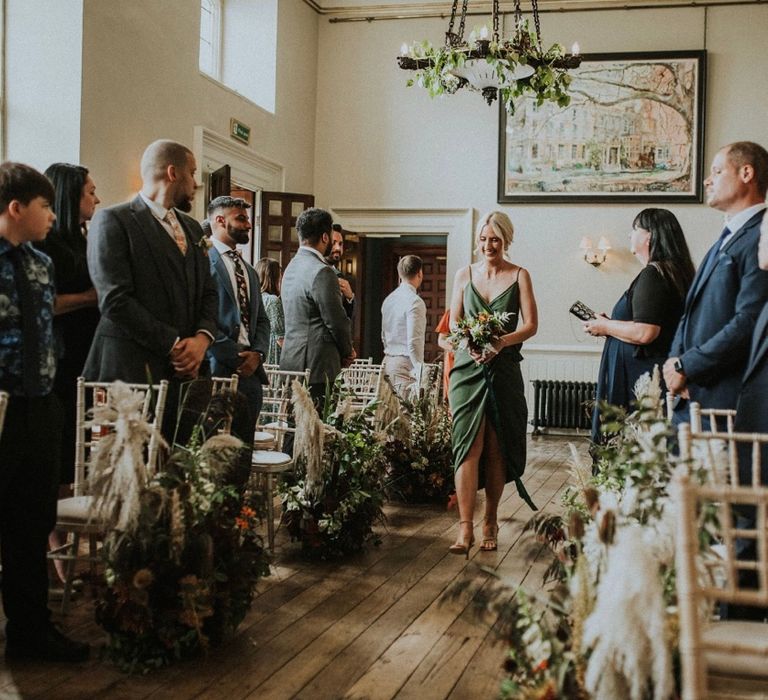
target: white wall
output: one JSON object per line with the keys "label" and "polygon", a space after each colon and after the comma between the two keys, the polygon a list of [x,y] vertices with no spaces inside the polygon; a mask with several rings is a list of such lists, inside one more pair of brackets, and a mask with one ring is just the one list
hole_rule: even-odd
{"label": "white wall", "polygon": [[[502,208],[512,217],[517,233],[511,256],[530,270],[540,309],[540,330],[532,344],[600,348],[599,341],[583,337],[578,323],[566,311],[576,298],[608,312],[640,268],[629,253],[627,235],[640,204],[532,204],[500,205],[496,204],[498,108],[488,107],[479,95],[465,91],[444,99],[430,100],[424,90],[404,86],[409,74],[398,69],[395,58],[402,43],[424,38],[440,44],[448,22],[441,19],[331,24],[323,18],[320,23],[320,47],[334,47],[319,53],[315,185],[318,205],[339,208],[475,208],[477,217],[489,209]],[[705,138],[705,172],[719,145],[738,139],[750,139],[768,146],[768,53],[756,50],[764,45],[768,26],[768,5],[708,8],[706,38],[704,8],[545,14],[542,18],[544,44],[580,42],[582,52],[708,49],[709,69]],[[721,216],[704,205],[672,205],[668,206],[679,217],[697,263],[720,230]],[[578,245],[582,235],[608,235],[614,247],[606,264],[594,269],[581,260]],[[467,30],[482,20],[473,18]]]}
{"label": "white wall", "polygon": [[194,126],[199,125],[227,135],[231,116],[252,127],[250,147],[254,152],[285,167],[287,191],[312,192],[315,128],[316,61],[319,17],[305,4],[296,0],[278,2],[277,91],[275,114],[271,114],[201,74],[198,69],[199,3],[188,0],[84,0],[82,145],[80,161],[90,168],[105,205],[128,199],[140,186],[138,167],[143,148],[156,138],[171,138],[192,146]]}
{"label": "white wall", "polygon": [[28,0],[6,0],[6,154],[6,158],[27,163],[42,170],[54,162],[78,162],[80,151],[80,125],[81,109],[83,0],[37,0],[33,3]]}

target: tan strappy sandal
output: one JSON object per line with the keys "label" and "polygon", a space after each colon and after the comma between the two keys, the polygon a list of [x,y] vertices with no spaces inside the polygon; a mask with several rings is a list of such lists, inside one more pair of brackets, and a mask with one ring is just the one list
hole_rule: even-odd
{"label": "tan strappy sandal", "polygon": [[[474,534],[472,534],[468,545],[463,542],[458,542],[450,546],[448,550],[450,553],[458,555],[464,555],[466,560],[468,560],[470,550],[474,544]],[[467,523],[472,524],[473,521],[460,521],[460,526]]]}
{"label": "tan strappy sandal", "polygon": [[[484,522],[483,531],[483,538],[480,547],[480,551],[496,551],[498,548],[498,529],[499,531],[498,523],[494,521],[493,523]],[[489,528],[492,535],[488,532]]]}

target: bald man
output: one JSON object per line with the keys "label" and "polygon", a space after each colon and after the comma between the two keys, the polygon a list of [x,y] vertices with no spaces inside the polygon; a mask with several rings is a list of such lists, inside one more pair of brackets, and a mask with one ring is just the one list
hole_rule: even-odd
{"label": "bald man", "polygon": [[148,146],[141,160],[142,189],[132,201],[98,211],[92,221],[88,236],[88,266],[98,297],[101,316],[83,374],[89,380],[138,382],[170,380],[173,387],[207,373],[206,351],[216,335],[218,296],[217,287],[211,275],[203,233],[199,223],[189,216],[196,188],[195,178],[196,164],[194,156],[186,146],[169,140],[158,140]]}

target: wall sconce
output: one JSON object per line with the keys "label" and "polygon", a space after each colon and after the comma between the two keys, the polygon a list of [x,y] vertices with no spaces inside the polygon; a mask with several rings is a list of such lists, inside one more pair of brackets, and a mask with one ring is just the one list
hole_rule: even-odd
{"label": "wall sconce", "polygon": [[601,236],[596,247],[595,247],[591,238],[585,236],[581,240],[579,247],[583,252],[584,256],[584,260],[595,267],[599,266],[605,262],[607,255],[607,251],[611,249],[611,245],[605,236]]}

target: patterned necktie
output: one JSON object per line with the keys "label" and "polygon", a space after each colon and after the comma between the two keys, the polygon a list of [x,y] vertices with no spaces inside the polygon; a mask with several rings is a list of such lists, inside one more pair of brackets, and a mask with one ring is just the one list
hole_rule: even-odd
{"label": "patterned necktie", "polygon": [[239,253],[235,250],[230,250],[225,253],[233,262],[236,282],[238,303],[242,322],[247,335],[250,328],[250,310],[248,296],[248,289],[245,274]]}
{"label": "patterned necktie", "polygon": [[169,208],[164,219],[172,228],[175,241],[182,255],[185,255],[187,250],[187,241],[184,232],[179,223],[174,211]]}
{"label": "patterned necktie", "polygon": [[28,275],[23,264],[23,253],[20,245],[8,253],[13,266],[17,289],[22,322],[23,339],[22,344],[22,366],[24,393],[28,396],[33,396],[37,394],[40,383],[40,363],[41,359],[40,344],[40,337],[37,325],[37,314],[35,309],[34,294]]}

